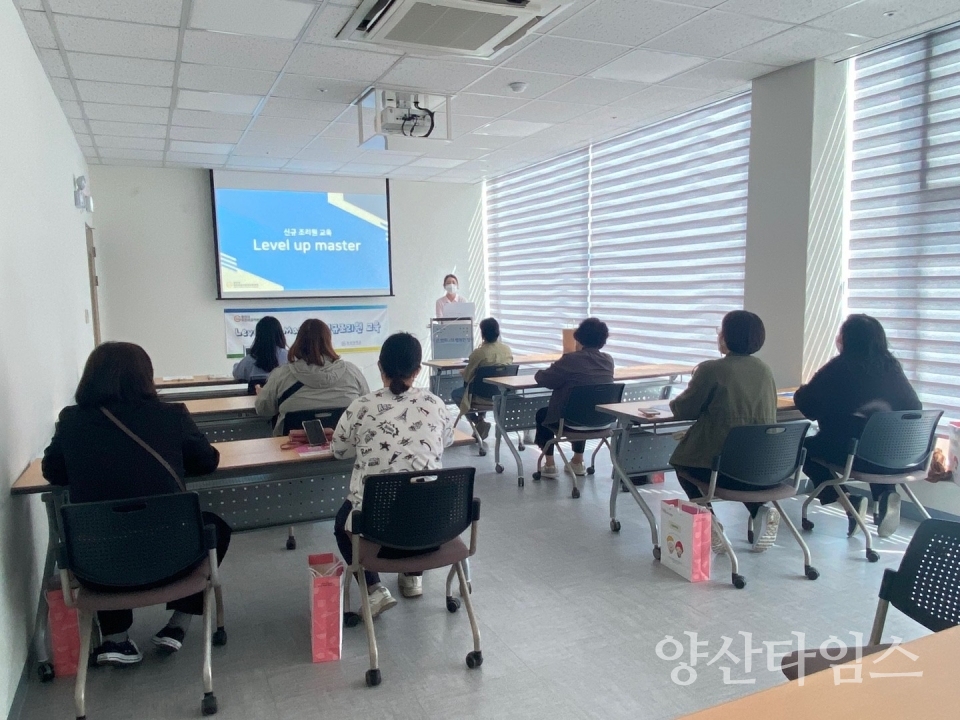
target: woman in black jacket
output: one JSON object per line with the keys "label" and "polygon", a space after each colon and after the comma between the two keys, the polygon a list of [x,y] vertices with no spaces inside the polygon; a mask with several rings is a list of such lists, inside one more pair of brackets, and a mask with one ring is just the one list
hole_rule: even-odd
{"label": "woman in black jacket", "polygon": [[[840,354],[821,368],[808,383],[799,388],[794,395],[795,406],[804,416],[819,423],[819,433],[806,441],[807,457],[803,470],[816,486],[837,477],[825,464],[845,465],[849,440],[860,436],[871,413],[879,411],[905,411],[922,409],[921,402],[905,376],[900,364],[889,350],[883,326],[874,318],[864,314],[855,314],[848,317],[841,327],[836,342]],[[874,500],[878,502],[878,533],[882,538],[892,535],[900,524],[900,498],[894,485],[873,484],[871,489]],[[834,502],[839,498],[834,488],[825,488],[818,496],[822,505]],[[865,513],[866,497],[850,497],[861,518]],[[869,473],[872,469],[861,461],[856,461],[853,469]],[[856,521],[850,517],[851,533]]]}
{"label": "woman in black jacket", "polygon": [[[160,402],[155,389],[152,362],[142,347],[130,343],[110,342],[99,345],[89,356],[75,394],[77,404],[62,409],[51,444],[45,449],[41,472],[52,484],[68,486],[71,503],[117,500],[180,492],[183,477],[211,473],[219,464],[219,453],[199,430],[183,404]],[[128,665],[142,661],[142,654],[126,633],[133,622],[132,610],[98,612],[103,642],[94,652],[98,664]],[[151,639],[162,650],[175,651],[181,647],[191,616],[203,614],[202,593],[170,603],[167,608],[174,611],[169,623]],[[204,521],[217,525],[219,560],[226,553],[231,528],[216,515],[204,513]],[[124,425],[163,458],[180,479],[175,479],[161,462],[122,429]]]}

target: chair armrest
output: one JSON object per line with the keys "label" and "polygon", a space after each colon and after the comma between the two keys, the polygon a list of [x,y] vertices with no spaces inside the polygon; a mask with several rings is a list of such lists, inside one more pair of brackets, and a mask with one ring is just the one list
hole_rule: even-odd
{"label": "chair armrest", "polygon": [[74,595],[72,589],[72,579],[69,570],[61,567],[59,571],[62,594],[65,605],[70,608],[75,608]]}
{"label": "chair armrest", "polygon": [[859,442],[857,438],[851,438],[848,445],[847,457],[844,469],[844,474],[842,480],[847,480],[850,478],[852,471],[852,467],[854,463]]}
{"label": "chair armrest", "polygon": [[794,475],[793,484],[795,492],[798,492],[802,477],[801,472],[806,460],[807,452],[806,448],[801,448],[797,466]]}
{"label": "chair armrest", "polygon": [[719,471],[722,456],[718,455],[714,457],[711,468],[711,473],[708,490],[706,497],[706,502],[711,502],[714,497]]}
{"label": "chair armrest", "polygon": [[211,524],[204,524],[204,538],[205,548],[208,550],[215,550],[217,546],[217,529],[215,525]]}
{"label": "chair armrest", "polygon": [[219,564],[217,554],[217,529],[215,525],[211,524],[204,524],[204,540],[210,567],[210,582],[216,588],[220,587],[221,583],[219,573]]}
{"label": "chair armrest", "polygon": [[474,498],[472,502],[472,521],[475,522],[479,520],[480,516],[480,510],[481,502],[479,498]]}
{"label": "chair armrest", "polygon": [[898,571],[888,567],[884,572],[878,594],[879,598],[883,600],[890,600],[890,594],[898,576]]}

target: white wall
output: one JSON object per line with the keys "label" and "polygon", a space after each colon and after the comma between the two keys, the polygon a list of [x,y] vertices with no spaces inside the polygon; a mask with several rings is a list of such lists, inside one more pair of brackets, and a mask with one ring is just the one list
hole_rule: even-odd
{"label": "white wall", "polygon": [[[224,307],[322,306],[323,300],[216,301],[216,274],[209,178],[207,171],[119,167],[95,167],[91,177],[97,190],[95,224],[103,339],[134,341],[144,346],[153,359],[158,375],[228,373],[234,361],[225,358],[223,311]],[[482,259],[481,186],[390,181],[394,297],[360,302],[389,305],[390,331],[406,330],[427,341],[427,323],[440,294],[443,275],[452,271],[460,276],[463,293],[481,304],[485,295],[484,272],[475,266]],[[374,354],[346,356],[364,369],[371,383],[379,382]],[[310,187],[311,178],[301,178],[302,187]],[[294,176],[283,176],[288,184]],[[330,305],[343,303],[335,298]]]}
{"label": "white wall", "polygon": [[38,456],[49,440],[57,412],[71,401],[82,365],[93,344],[91,326],[84,322],[90,307],[85,248],[84,213],[72,207],[72,176],[87,174],[84,159],[12,3],[0,2],[0,223],[0,336],[5,344],[0,359],[0,476],[4,490],[0,494],[0,631],[4,649],[0,656],[0,716],[8,713],[22,671],[33,630],[47,536],[46,521],[39,497],[11,498],[7,489],[31,460]]}

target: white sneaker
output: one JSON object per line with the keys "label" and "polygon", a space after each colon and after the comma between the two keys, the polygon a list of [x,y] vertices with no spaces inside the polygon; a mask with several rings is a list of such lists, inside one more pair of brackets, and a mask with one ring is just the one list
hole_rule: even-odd
{"label": "white sneaker", "polygon": [[556,465],[545,465],[541,467],[540,473],[542,478],[556,478],[560,475]]}
{"label": "white sneaker", "polygon": [[422,576],[400,573],[398,576],[398,585],[401,595],[406,598],[422,597]]}
{"label": "white sneaker", "polygon": [[720,555],[726,554],[726,548],[722,539],[724,530],[722,525],[718,519],[714,516],[712,519],[711,540],[711,544],[713,552]]}
{"label": "white sneaker", "polygon": [[587,474],[585,464],[581,462],[582,463],[570,463],[569,467],[572,472],[577,476],[584,476]]}
{"label": "white sneaker", "polygon": [[884,496],[880,501],[878,529],[877,532],[878,536],[884,538],[892,536],[899,528],[901,516],[901,498],[895,489],[892,492]]}
{"label": "white sneaker", "polygon": [[379,585],[374,591],[369,593],[369,600],[372,619],[375,618],[396,605],[397,601],[383,585]]}
{"label": "white sneaker", "polygon": [[754,522],[755,524],[754,542],[751,548],[752,552],[760,553],[764,551],[774,544],[776,540],[780,521],[780,515],[776,508],[764,506],[759,510]]}

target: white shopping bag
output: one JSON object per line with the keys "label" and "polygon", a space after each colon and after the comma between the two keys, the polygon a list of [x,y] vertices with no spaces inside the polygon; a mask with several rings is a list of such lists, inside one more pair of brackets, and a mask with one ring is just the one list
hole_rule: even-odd
{"label": "white shopping bag", "polygon": [[689,502],[677,499],[661,501],[661,546],[662,550],[661,563],[691,582],[703,582],[710,580],[711,562],[711,537],[712,515],[708,509]]}

